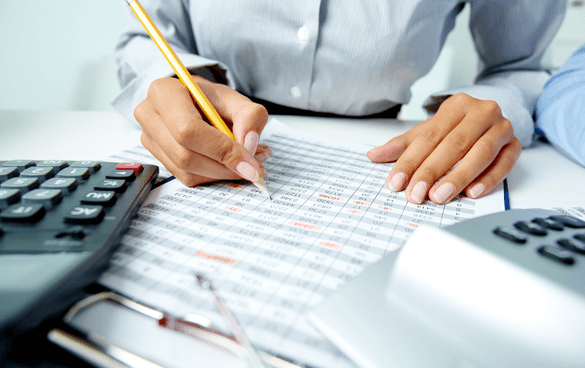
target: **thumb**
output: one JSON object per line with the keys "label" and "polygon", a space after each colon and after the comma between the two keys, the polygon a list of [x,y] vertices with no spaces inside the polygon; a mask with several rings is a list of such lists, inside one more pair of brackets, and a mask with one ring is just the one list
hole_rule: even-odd
{"label": "thumb", "polygon": [[367,157],[373,162],[378,163],[394,162],[398,159],[414,139],[427,121],[418,124],[405,133],[398,136],[392,139],[385,144],[372,149],[367,153]]}
{"label": "thumb", "polygon": [[378,163],[393,162],[397,160],[406,149],[408,145],[404,135],[402,135],[392,139],[383,145],[374,148],[367,152],[367,157],[373,162]]}
{"label": "thumb", "polygon": [[214,83],[197,76],[193,76],[193,78],[204,92],[219,114],[231,128],[236,142],[244,146],[251,155],[255,154],[260,135],[268,120],[268,113],[265,107],[259,104],[253,102],[248,98],[226,85]]}

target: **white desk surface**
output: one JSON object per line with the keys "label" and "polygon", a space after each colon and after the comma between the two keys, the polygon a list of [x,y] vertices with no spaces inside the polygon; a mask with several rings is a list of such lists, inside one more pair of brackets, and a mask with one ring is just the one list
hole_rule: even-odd
{"label": "white desk surface", "polygon": [[[115,112],[47,111],[0,111],[0,130],[1,136],[0,159],[104,159],[104,151],[113,154],[131,146],[140,144],[140,131],[139,127],[125,120]],[[537,142],[534,146],[523,150],[521,157],[508,178],[508,184],[512,209],[516,203],[542,200],[578,202],[585,201],[585,168],[575,163],[558,152],[547,144]],[[417,123],[385,119],[370,119],[372,120],[303,117],[295,116],[277,116],[279,120],[294,128],[335,138],[373,145],[383,144],[391,138],[406,131]]]}
{"label": "white desk surface", "polygon": [[[0,160],[17,159],[81,159],[102,160],[109,155],[140,144],[140,129],[114,112],[34,111],[0,111]],[[512,209],[516,203],[525,207],[527,203],[544,199],[568,203],[585,202],[585,169],[560,154],[547,144],[537,143],[535,146],[524,150],[517,164],[507,179]],[[373,145],[381,145],[394,136],[406,131],[417,123],[393,120],[373,119],[375,120],[330,119],[290,116],[278,116],[279,120],[294,128],[340,139]],[[244,367],[241,361],[229,358],[204,346],[194,348],[191,344],[188,351],[198,357],[198,367],[217,366],[220,360],[223,367]],[[153,341],[153,346],[144,349],[164,350],[169,354],[176,353],[179,347],[174,339],[173,346],[169,346],[160,341]],[[119,324],[113,318],[106,328],[114,335]],[[131,318],[117,314],[118,318]]]}

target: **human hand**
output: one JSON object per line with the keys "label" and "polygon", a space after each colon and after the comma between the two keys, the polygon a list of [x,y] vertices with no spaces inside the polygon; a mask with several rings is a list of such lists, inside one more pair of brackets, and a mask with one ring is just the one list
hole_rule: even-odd
{"label": "human hand", "polygon": [[187,89],[178,79],[169,77],[156,80],[150,85],[146,99],[137,106],[133,114],[142,127],[141,143],[179,180],[188,187],[219,180],[246,179],[256,183],[260,174],[265,175],[266,171],[261,163],[269,157],[272,151],[267,145],[258,145],[259,137],[268,120],[268,113],[264,107],[251,101],[228,86],[211,82],[198,76],[192,76],[212,104],[234,134],[235,142],[226,135],[203,120],[202,113],[194,103],[192,97]]}
{"label": "human hand", "polygon": [[510,121],[503,117],[499,106],[495,102],[476,99],[466,94],[461,93],[452,96],[443,102],[435,115],[403,134],[392,139],[387,143],[368,152],[368,157],[374,162],[395,162],[387,180],[388,187],[395,192],[403,190],[406,186],[406,196],[409,202],[421,204],[428,196],[432,202],[439,204],[446,203],[463,191],[468,197],[477,198],[487,194],[505,179],[519,158],[521,151],[521,144],[515,136]]}

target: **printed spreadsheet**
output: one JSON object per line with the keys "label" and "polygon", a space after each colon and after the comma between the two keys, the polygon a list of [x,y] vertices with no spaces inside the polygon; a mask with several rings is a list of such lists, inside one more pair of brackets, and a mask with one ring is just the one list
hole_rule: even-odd
{"label": "printed spreadsheet", "polygon": [[392,164],[373,164],[364,154],[372,147],[325,138],[294,130],[272,118],[263,133],[261,143],[267,144],[275,151],[264,164],[268,172],[266,182],[272,201],[249,182],[225,182],[189,188],[174,180],[155,189],[140,210],[100,282],[108,288],[177,316],[194,313],[209,317],[221,330],[228,331],[210,295],[198,287],[194,275],[201,272],[210,279],[254,344],[268,352],[285,357],[299,364],[316,367],[354,367],[353,363],[319,333],[305,317],[306,313],[385,254],[400,248],[421,223],[441,227],[474,217],[504,209],[503,189],[478,200],[460,197],[443,206],[427,201],[420,205],[409,204],[403,192],[394,194],[384,185]]}

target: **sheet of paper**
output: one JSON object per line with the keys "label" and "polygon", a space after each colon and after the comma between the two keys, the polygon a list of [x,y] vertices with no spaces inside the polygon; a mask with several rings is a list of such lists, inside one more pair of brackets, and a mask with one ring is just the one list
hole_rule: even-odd
{"label": "sheet of paper", "polygon": [[526,208],[524,209],[535,208],[550,209],[558,211],[565,214],[573,216],[582,220],[585,220],[585,201],[551,201],[545,199],[537,201],[528,201],[524,202],[520,201],[515,201],[513,207],[514,208]]}
{"label": "sheet of paper", "polygon": [[207,316],[223,330],[227,330],[208,292],[197,287],[194,275],[202,272],[210,279],[253,342],[265,350],[314,367],[354,367],[352,363],[305,320],[305,313],[387,253],[400,248],[420,224],[446,226],[469,218],[505,209],[502,188],[479,200],[459,198],[444,206],[426,202],[420,205],[408,204],[403,193],[392,193],[384,183],[392,164],[372,164],[365,154],[371,147],[316,136],[293,130],[273,118],[264,131],[261,142],[271,146],[275,152],[265,164],[268,174],[265,181],[272,196],[271,201],[254,186],[246,182],[228,182],[189,188],[174,180],[154,190],[132,224],[112,260],[111,266],[99,281],[107,287],[177,316],[192,312]]}

